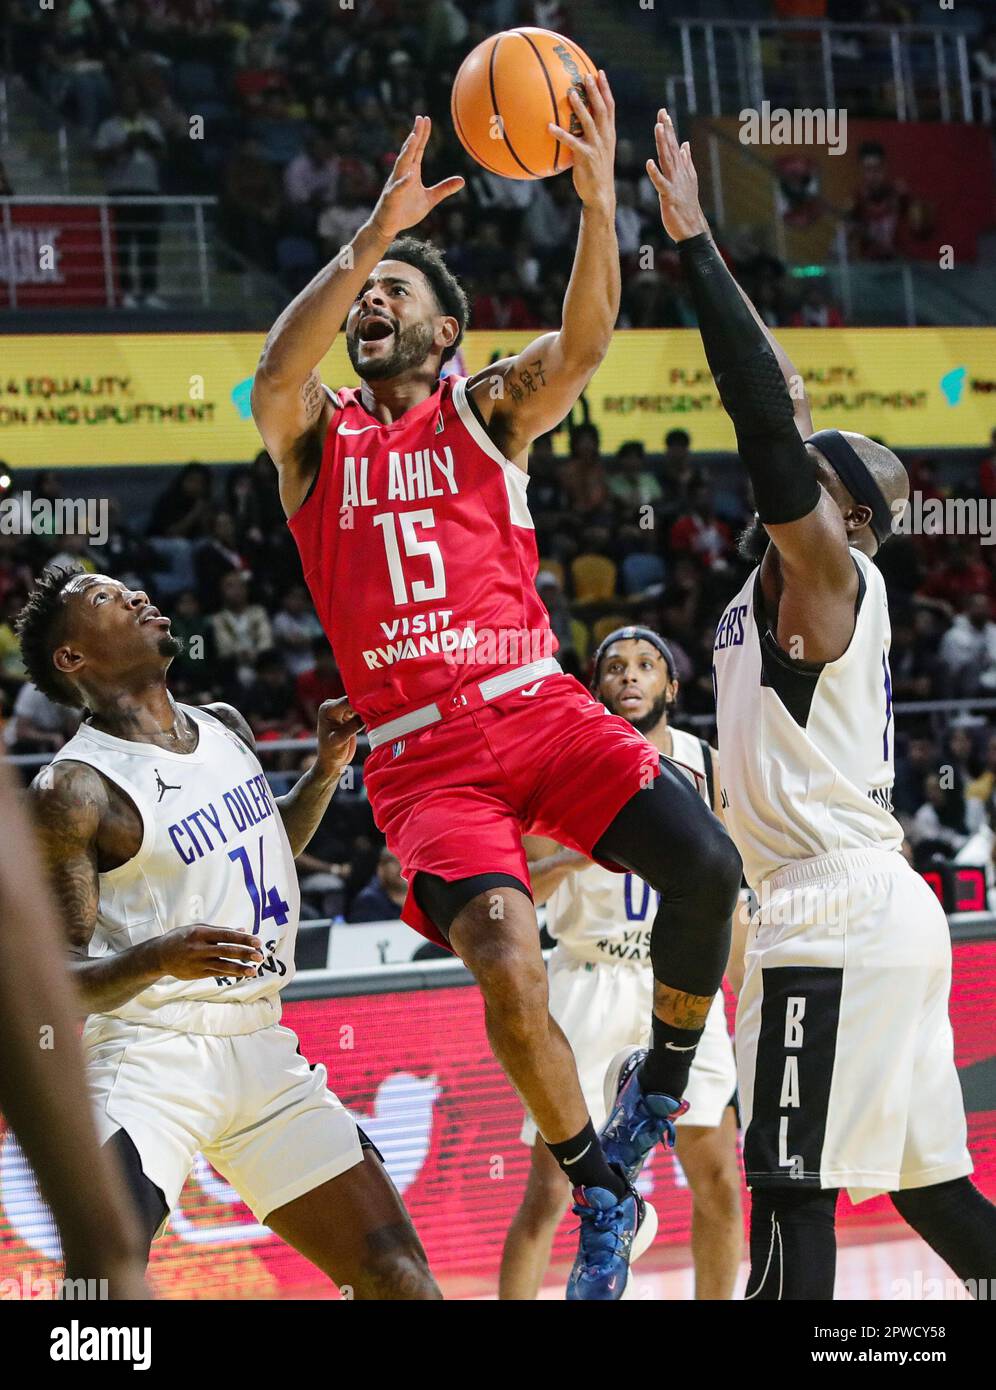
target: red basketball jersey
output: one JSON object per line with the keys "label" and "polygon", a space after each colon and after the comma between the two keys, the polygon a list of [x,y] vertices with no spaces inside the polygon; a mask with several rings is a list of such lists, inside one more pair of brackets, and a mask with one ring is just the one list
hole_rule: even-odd
{"label": "red basketball jersey", "polygon": [[558,646],[534,583],[539,560],[526,498],[528,476],[496,449],[468,402],[465,377],[443,377],[431,396],[390,425],[378,424],[362,406],[358,389],[341,390],[328,429],[319,473],[311,494],[290,521],[316,611],[334,651],[350,701],[369,728],[430,703],[449,703],[464,686],[552,655]]}

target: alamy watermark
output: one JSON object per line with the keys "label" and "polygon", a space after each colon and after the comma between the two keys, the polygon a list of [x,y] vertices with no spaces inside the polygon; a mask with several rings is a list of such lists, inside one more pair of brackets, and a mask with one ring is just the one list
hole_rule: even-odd
{"label": "alamy watermark", "polygon": [[30,1267],[24,1267],[17,1277],[0,1279],[0,1301],[14,1301],[36,1299],[79,1301],[107,1301],[109,1297],[108,1279],[66,1279],[60,1276],[37,1276]]}
{"label": "alamy watermark", "polygon": [[992,545],[996,540],[996,499],[971,497],[965,498],[942,498],[926,496],[918,490],[912,493],[908,502],[898,499],[892,503],[892,532],[897,535],[970,536],[978,537],[982,545]]}
{"label": "alamy watermark", "polygon": [[59,498],[33,497],[29,490],[19,495],[4,497],[0,502],[0,536],[53,536],[77,534],[85,535],[90,545],[106,545],[110,529],[110,506],[107,498]]}
{"label": "alamy watermark", "polygon": [[847,111],[843,109],[799,108],[773,108],[770,102],[765,99],[759,109],[744,108],[739,114],[740,126],[738,137],[742,145],[801,145],[826,147],[830,156],[842,156],[847,150]]}

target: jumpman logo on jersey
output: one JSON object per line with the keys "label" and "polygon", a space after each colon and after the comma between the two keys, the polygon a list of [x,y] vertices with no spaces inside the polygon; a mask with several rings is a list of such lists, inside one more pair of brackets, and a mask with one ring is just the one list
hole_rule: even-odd
{"label": "jumpman logo on jersey", "polygon": [[175,785],[166,784],[161,777],[157,769],[154,769],[156,773],[156,781],[159,794],[157,804],[161,802],[166,791],[173,790],[177,790],[181,789],[179,784]]}

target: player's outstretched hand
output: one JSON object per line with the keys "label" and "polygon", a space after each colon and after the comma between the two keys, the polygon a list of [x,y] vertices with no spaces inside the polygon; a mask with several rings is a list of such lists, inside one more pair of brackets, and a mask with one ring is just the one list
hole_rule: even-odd
{"label": "player's outstretched hand", "polygon": [[257,937],[250,933],[221,928],[202,923],[194,923],[173,929],[154,941],[156,965],[160,974],[186,980],[216,977],[245,978],[255,977],[264,957]]}
{"label": "player's outstretched hand", "polygon": [[403,145],[391,174],[385,185],[372,215],[371,222],[385,240],[392,240],[403,231],[421,222],[441,201],[462,189],[465,181],[459,176],[450,177],[427,189],[422,182],[422,160],[431,132],[431,121],[429,117],[417,116],[412,130]]}
{"label": "player's outstretched hand", "polygon": [[663,225],[674,242],[685,240],[710,229],[699,203],[697,176],[687,141],[679,146],[671,119],[666,109],[660,108],[654,134],[659,163],[648,159],[646,167],[651,182],[658,194]]}
{"label": "player's outstretched hand", "polygon": [[318,742],[317,763],[328,777],[337,777],[352,760],[356,751],[356,735],[363,727],[362,721],[349,704],[348,698],[344,697],[338,699],[325,701],[318,710],[317,738]]}
{"label": "player's outstretched hand", "polygon": [[582,127],[582,135],[572,134],[551,122],[547,129],[570,148],[574,156],[573,169],[574,187],[584,206],[603,205],[614,212],[615,202],[615,175],[614,168],[616,140],[614,99],[605,73],[600,70],[597,77],[590,74],[584,76],[585,100],[575,88],[570,89],[568,100]]}

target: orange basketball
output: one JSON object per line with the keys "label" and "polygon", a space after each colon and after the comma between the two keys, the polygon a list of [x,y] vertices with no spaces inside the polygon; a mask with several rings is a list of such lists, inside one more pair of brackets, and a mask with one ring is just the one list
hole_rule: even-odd
{"label": "orange basketball", "polygon": [[580,122],[570,106],[567,95],[573,86],[584,96],[583,75],[597,70],[583,49],[566,37],[540,28],[525,27],[497,33],[476,47],[463,61],[454,83],[450,107],[455,128],[463,147],[483,168],[512,179],[538,179],[556,174],[573,165],[573,152],[546,129],[550,121],[573,134],[581,134]]}

